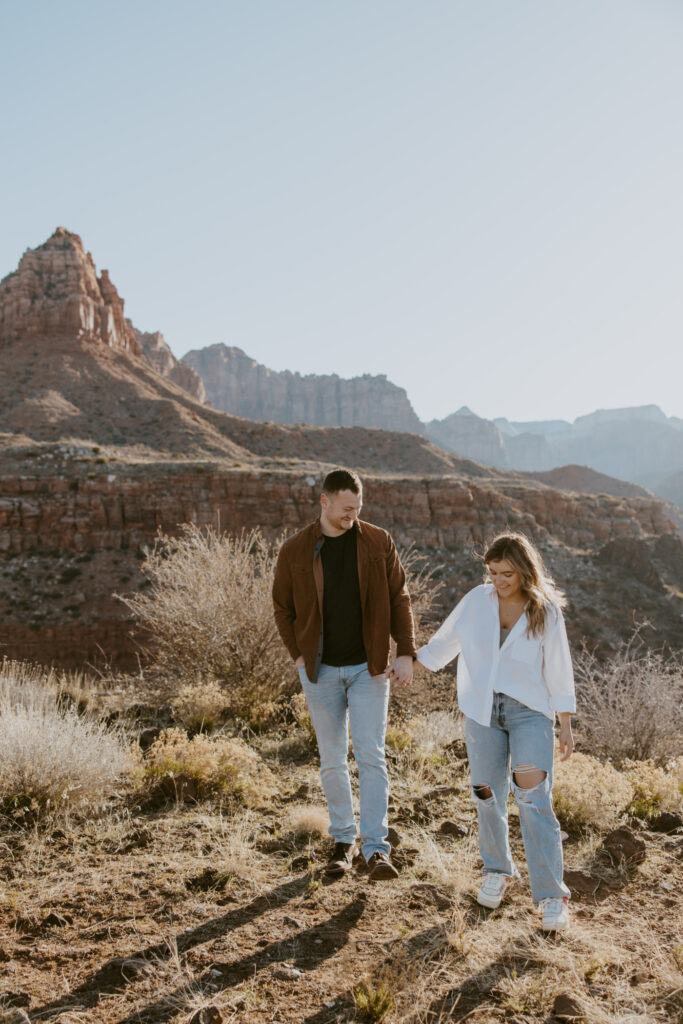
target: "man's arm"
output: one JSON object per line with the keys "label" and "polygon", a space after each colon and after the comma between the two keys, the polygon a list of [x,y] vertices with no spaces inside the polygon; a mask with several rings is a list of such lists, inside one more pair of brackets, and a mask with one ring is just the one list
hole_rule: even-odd
{"label": "man's arm", "polygon": [[296,661],[302,656],[298,648],[293,627],[295,616],[291,570],[287,554],[283,546],[278,554],[272,591],[275,622],[279,633],[292,658]]}
{"label": "man's arm", "polygon": [[412,682],[413,668],[413,660],[416,656],[415,635],[411,604],[405,574],[392,539],[389,536],[389,548],[386,558],[386,567],[391,609],[391,634],[397,645],[397,655],[394,661],[389,667],[389,677],[401,685],[408,685]]}

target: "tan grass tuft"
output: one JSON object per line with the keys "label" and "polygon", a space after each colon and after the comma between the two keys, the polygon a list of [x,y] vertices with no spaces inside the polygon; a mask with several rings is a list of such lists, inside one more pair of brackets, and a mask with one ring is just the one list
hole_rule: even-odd
{"label": "tan grass tuft", "polygon": [[225,692],[214,678],[207,681],[194,684],[189,684],[181,688],[177,696],[172,699],[171,706],[174,717],[180,723],[192,734],[202,731],[209,732],[213,730],[228,707],[230,702]]}
{"label": "tan grass tuft", "polygon": [[317,835],[327,836],[330,822],[327,808],[319,805],[297,805],[290,808],[288,814],[288,825],[291,831],[299,836]]}
{"label": "tan grass tuft", "polygon": [[556,762],[553,786],[554,809],[560,823],[568,832],[575,832],[589,826],[597,828],[608,828],[614,825],[627,808],[634,794],[634,788],[631,780],[608,764],[604,764],[589,755],[575,753],[567,762]]}
{"label": "tan grass tuft", "polygon": [[447,711],[434,711],[416,717],[408,721],[404,728],[406,733],[415,745],[427,752],[440,752],[456,741],[464,739],[463,715],[455,716]]}

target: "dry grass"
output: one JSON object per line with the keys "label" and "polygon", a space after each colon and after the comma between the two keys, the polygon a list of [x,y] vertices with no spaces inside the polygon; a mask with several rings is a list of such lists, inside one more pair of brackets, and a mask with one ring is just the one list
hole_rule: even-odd
{"label": "dry grass", "polygon": [[290,808],[287,815],[287,826],[297,836],[326,836],[330,825],[329,814],[326,806],[318,805],[295,805]]}
{"label": "dry grass", "polygon": [[299,727],[303,732],[310,747],[314,749],[317,748],[317,741],[314,727],[309,713],[305,696],[302,691],[293,695],[291,702],[292,711],[296,722]]}
{"label": "dry grass", "polygon": [[213,528],[201,529],[192,524],[183,524],[178,538],[160,534],[141,567],[150,585],[146,592],[120,598],[153,639],[153,654],[159,676],[175,685],[205,685],[205,680],[215,680],[223,688],[230,707],[236,713],[246,713],[253,704],[293,690],[298,683],[289,658],[274,624],[271,590],[277,550],[256,530],[235,537],[223,535]]}
{"label": "dry grass", "polygon": [[432,628],[425,625],[436,604],[437,599],[444,586],[443,582],[438,578],[443,568],[441,564],[434,565],[431,560],[417,551],[411,544],[408,548],[398,549],[399,556],[406,575],[406,580],[411,599],[411,604],[418,646],[428,640]]}
{"label": "dry grass", "polygon": [[99,809],[130,780],[137,763],[135,754],[122,734],[87,716],[80,716],[73,706],[64,706],[53,676],[25,666],[18,669],[5,662],[0,675],[0,811],[17,822],[30,821],[76,809]]}
{"label": "dry grass", "polygon": [[683,814],[683,756],[670,762],[663,768],[651,762],[624,762],[622,768],[634,787],[634,795],[629,808],[631,814],[647,819],[657,816],[660,812],[665,811]]}
{"label": "dry grass", "polygon": [[228,815],[219,812],[217,815],[204,814],[198,820],[201,829],[202,843],[210,847],[216,860],[227,875],[242,879],[249,879],[252,884],[270,881],[267,858],[257,850],[256,843],[263,833],[263,827],[253,809],[239,809]]}
{"label": "dry grass", "polygon": [[630,641],[622,645],[613,658],[604,663],[584,648],[575,660],[579,726],[589,749],[599,756],[610,759],[618,765],[625,760],[652,761],[662,764],[679,755],[683,745],[683,661],[680,656],[667,657],[647,649],[640,641],[637,631]]}
{"label": "dry grass", "polygon": [[464,894],[472,891],[479,885],[479,872],[477,866],[479,857],[478,844],[475,834],[455,843],[439,842],[425,829],[416,829],[414,834],[415,844],[418,850],[417,858],[411,870],[411,874],[421,881],[428,881],[454,894]]}
{"label": "dry grass", "polygon": [[575,832],[590,827],[606,829],[615,825],[628,806],[634,795],[634,786],[628,778],[608,764],[604,764],[593,757],[576,752],[567,762],[556,761],[553,785],[553,798],[555,813],[562,827],[568,832]]}
{"label": "dry grass", "polygon": [[260,803],[275,790],[273,775],[254,751],[243,740],[221,736],[211,738],[200,733],[190,739],[184,731],[177,729],[168,729],[163,731],[147,753],[144,766],[144,782],[152,790],[179,800],[198,800],[213,797],[244,803]]}
{"label": "dry grass", "polygon": [[410,738],[414,745],[427,753],[441,752],[451,744],[464,738],[464,732],[463,717],[460,713],[456,715],[443,711],[432,711],[409,720],[404,726],[404,730]]}
{"label": "dry grass", "polygon": [[215,679],[200,683],[183,686],[171,702],[171,707],[175,720],[183,725],[190,734],[204,731],[209,732],[215,728],[230,703],[229,698]]}

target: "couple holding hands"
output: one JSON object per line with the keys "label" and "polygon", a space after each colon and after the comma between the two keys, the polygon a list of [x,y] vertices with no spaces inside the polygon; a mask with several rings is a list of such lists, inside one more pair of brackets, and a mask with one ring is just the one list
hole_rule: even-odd
{"label": "couple holding hands", "polygon": [[[273,587],[275,621],[284,643],[295,662],[316,736],[334,849],[325,873],[340,876],[352,867],[357,835],[348,768],[348,731],[350,727],[359,780],[361,850],[373,882],[397,877],[387,836],[389,784],[385,748],[390,679],[399,685],[410,685],[415,661],[436,672],[459,655],[457,671],[458,704],[465,718],[465,735],[484,875],[476,899],[484,907],[497,908],[517,874],[509,845],[507,806],[510,788],[516,798],[534,905],[542,910],[545,931],[562,931],[569,926],[568,889],[564,882],[560,827],[551,804],[556,715],[559,720],[559,748],[563,761],[573,753],[571,714],[575,709],[573,672],[562,612],[565,600],[546,573],[540,554],[524,535],[507,533],[497,537],[484,553],[487,581],[466,593],[428,643],[416,651],[410,597],[396,547],[387,531],[360,520],[362,484],[356,473],[338,468],[324,478],[319,518],[287,540],[280,550]],[[387,668],[391,636],[396,642],[397,656]]]}

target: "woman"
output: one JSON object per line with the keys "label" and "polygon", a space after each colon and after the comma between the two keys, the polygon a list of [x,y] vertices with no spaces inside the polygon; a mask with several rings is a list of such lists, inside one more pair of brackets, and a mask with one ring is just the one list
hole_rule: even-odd
{"label": "woman", "polygon": [[559,741],[562,761],[572,756],[571,712],[575,711],[573,670],[561,608],[567,603],[546,572],[540,553],[523,534],[506,533],[497,537],[484,555],[488,581],[466,594],[430,641],[418,651],[418,661],[431,671],[437,671],[459,654],[457,677],[458,703],[465,717],[466,741],[473,795],[478,811],[480,853],[483,863],[483,879],[477,898],[480,905],[497,908],[517,872],[510,852],[507,811],[512,769],[512,787],[517,803],[534,904],[543,908],[543,930],[562,931],[569,926],[568,889],[563,880],[563,862],[560,827],[552,808],[552,786],[555,714],[560,720]]}

